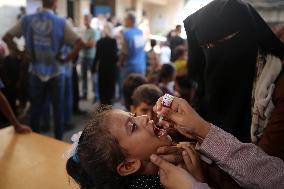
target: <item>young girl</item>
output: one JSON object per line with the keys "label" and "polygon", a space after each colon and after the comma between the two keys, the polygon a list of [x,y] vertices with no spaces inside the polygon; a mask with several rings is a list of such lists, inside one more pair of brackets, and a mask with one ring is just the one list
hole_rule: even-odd
{"label": "young girl", "polygon": [[[163,188],[160,184],[158,176],[158,167],[153,164],[150,160],[151,154],[156,153],[159,147],[168,146],[172,145],[171,139],[164,130],[157,128],[152,120],[145,116],[136,117],[129,113],[117,109],[113,109],[109,106],[105,106],[98,109],[91,117],[81,135],[74,154],[68,159],[66,167],[68,174],[84,189],[97,188],[95,189],[126,188],[152,188],[156,189]],[[196,175],[200,175],[199,163],[194,169],[198,172]],[[172,158],[176,160],[180,157],[178,161],[181,162],[181,156]],[[201,175],[196,177],[201,179]]]}
{"label": "young girl", "polygon": [[168,93],[169,94],[173,95],[175,94],[174,87],[174,83],[176,76],[176,71],[174,66],[170,64],[163,64],[159,73],[159,84],[158,84],[164,94]]}

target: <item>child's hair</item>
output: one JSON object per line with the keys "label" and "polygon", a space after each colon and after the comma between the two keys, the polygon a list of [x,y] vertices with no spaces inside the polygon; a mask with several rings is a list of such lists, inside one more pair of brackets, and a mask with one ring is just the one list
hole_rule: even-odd
{"label": "child's hair", "polygon": [[171,78],[174,74],[175,73],[175,69],[173,65],[169,64],[163,64],[159,73],[159,82],[162,82],[163,80]]}
{"label": "child's hair", "polygon": [[67,173],[80,185],[81,189],[102,189],[123,188],[123,178],[117,173],[116,169],[119,164],[125,159],[125,154],[121,149],[117,140],[112,136],[107,127],[107,121],[106,117],[108,113],[112,110],[111,106],[101,106],[93,113],[81,135],[77,149],[76,156],[80,160],[78,161],[74,160],[74,157],[70,157],[67,162],[66,167]]}
{"label": "child's hair", "polygon": [[185,55],[186,51],[184,47],[185,46],[179,45],[181,46],[177,46],[174,50],[174,60],[172,61],[175,61],[181,57]]}
{"label": "child's hair", "polygon": [[160,88],[159,89],[156,85],[150,84],[144,84],[140,86],[134,91],[132,98],[133,104],[134,106],[138,106],[139,104],[143,102],[149,105],[155,105],[155,104],[159,98],[160,97],[164,94],[163,93]]}
{"label": "child's hair", "polygon": [[157,41],[155,39],[151,39],[150,42],[151,47],[153,48],[157,45]]}
{"label": "child's hair", "polygon": [[143,84],[147,83],[146,78],[139,74],[138,74],[132,73],[134,74],[129,74],[125,80],[123,84],[123,88],[124,102],[127,109],[128,110],[130,110],[130,105],[132,105],[132,100],[131,98],[135,89],[139,86]]}

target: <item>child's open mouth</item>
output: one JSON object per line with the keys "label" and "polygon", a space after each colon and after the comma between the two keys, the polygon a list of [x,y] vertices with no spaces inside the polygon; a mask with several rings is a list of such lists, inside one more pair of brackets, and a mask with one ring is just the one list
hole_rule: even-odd
{"label": "child's open mouth", "polygon": [[156,126],[156,124],[153,124],[153,130],[155,135],[160,138],[161,137],[165,135],[167,135],[167,131],[161,127]]}

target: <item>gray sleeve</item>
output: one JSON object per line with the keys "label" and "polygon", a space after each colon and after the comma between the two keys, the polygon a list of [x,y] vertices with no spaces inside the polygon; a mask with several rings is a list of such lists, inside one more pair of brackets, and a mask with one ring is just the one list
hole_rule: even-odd
{"label": "gray sleeve", "polygon": [[72,45],[80,38],[78,34],[74,31],[68,23],[65,24],[64,33],[64,41],[71,45]]}
{"label": "gray sleeve", "polygon": [[226,172],[243,187],[246,188],[256,189],[261,188],[284,188],[284,163],[281,159],[267,155],[260,148],[253,144],[247,143],[242,143],[235,137],[219,128],[212,125],[208,134],[200,145],[197,145],[197,149],[203,154],[210,158],[216,162],[218,166]]}
{"label": "gray sleeve", "polygon": [[9,29],[7,33],[8,33],[13,36],[17,37],[21,37],[22,35],[22,21],[18,21],[16,25],[14,25],[10,30]]}

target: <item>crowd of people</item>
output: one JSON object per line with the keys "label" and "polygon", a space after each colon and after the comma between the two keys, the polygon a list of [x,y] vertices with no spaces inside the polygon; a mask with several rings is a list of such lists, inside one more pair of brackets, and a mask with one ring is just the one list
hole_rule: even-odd
{"label": "crowd of people", "polygon": [[[54,122],[55,138],[62,139],[65,128],[72,128],[72,114],[80,113],[79,100],[90,100],[88,83],[92,83],[94,97],[92,101],[99,104],[87,122],[66,164],[67,173],[84,189],[99,188],[164,188],[173,189],[196,188],[284,188],[284,172],[284,90],[283,58],[284,60],[283,27],[270,28],[259,15],[252,6],[242,1],[216,0],[189,16],[184,22],[187,40],[180,37],[182,25],[178,25],[166,35],[166,41],[159,41],[149,38],[148,20],[144,11],[142,22],[137,21],[132,11],[127,13],[122,24],[118,23],[116,19],[106,16],[100,18],[101,22],[95,28],[92,23],[93,17],[89,14],[84,16],[84,30],[81,38],[68,21],[55,14],[57,0],[42,0],[44,6],[36,14],[22,16],[17,24],[7,31],[3,39],[9,49],[9,56],[4,56],[4,48],[0,48],[0,91],[1,111],[18,132],[30,132],[29,126],[20,124],[15,115],[27,109],[29,103],[30,126],[32,131],[40,132],[52,115]],[[25,38],[25,51],[20,51],[12,39],[21,36]],[[163,107],[163,95],[170,95],[172,99],[171,106]],[[125,111],[112,108],[113,103],[122,103]],[[80,64],[80,74],[78,78],[77,68]],[[147,43],[151,47],[146,51]]]}
{"label": "crowd of people", "polygon": [[[186,50],[185,41],[179,36],[181,32],[180,24],[168,34],[167,41],[159,42],[154,39],[150,40],[145,28],[149,27],[145,12],[142,21],[138,22],[132,12],[127,13],[122,25],[109,15],[94,17],[89,14],[84,16],[84,27],[80,35],[73,26],[72,20],[66,20],[56,15],[56,1],[43,1],[43,7],[38,9],[36,14],[26,15],[25,9],[21,6],[21,13],[18,17],[18,23],[6,32],[3,39],[9,50],[9,55],[2,47],[1,58],[1,79],[4,84],[3,92],[6,96],[12,108],[16,114],[24,114],[30,117],[29,123],[33,131],[37,132],[46,131],[51,127],[50,118],[53,117],[54,123],[55,138],[62,139],[65,130],[73,128],[72,113],[83,113],[79,107],[79,100],[88,100],[88,97],[93,96],[93,103],[108,104],[120,103],[127,106],[127,102],[134,91],[129,96],[123,93],[124,83],[128,83],[127,79],[130,74],[138,74],[150,83],[157,85],[165,92],[177,95],[181,93],[183,97],[189,99],[191,89],[186,86],[191,83],[186,77]],[[24,36],[25,44],[24,51],[20,50],[14,39]],[[179,92],[174,89],[176,75],[185,84],[179,84]],[[147,53],[145,48],[149,41],[151,48]],[[90,83],[92,83],[92,90],[88,89]],[[26,109],[30,102],[30,110]],[[50,21],[56,23],[51,26]],[[76,72],[80,66],[80,73]],[[173,54],[177,55],[176,59]]]}

